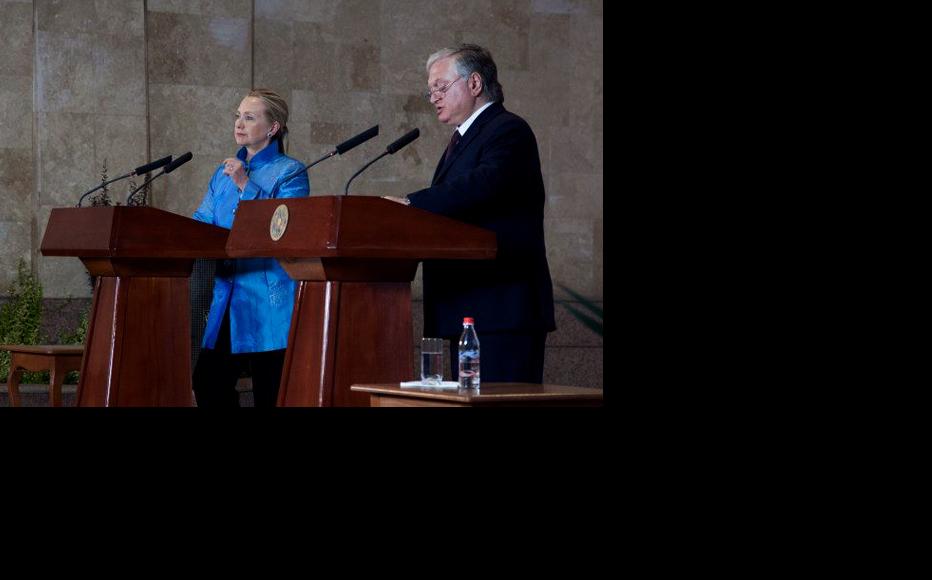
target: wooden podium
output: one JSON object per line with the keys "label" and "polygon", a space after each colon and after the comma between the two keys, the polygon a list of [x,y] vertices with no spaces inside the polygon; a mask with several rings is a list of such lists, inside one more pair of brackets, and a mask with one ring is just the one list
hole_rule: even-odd
{"label": "wooden podium", "polygon": [[369,394],[350,391],[353,384],[401,382],[412,379],[413,337],[410,284],[416,274],[418,263],[424,259],[494,259],[496,252],[496,236],[493,232],[376,197],[321,196],[306,198],[262,200],[241,203],[225,249],[230,257],[274,257],[298,284],[278,402],[278,406],[369,406]]}
{"label": "wooden podium", "polygon": [[230,231],[152,207],[118,207],[58,208],[52,210],[41,247],[43,256],[74,256],[80,258],[91,275],[97,275],[77,394],[77,406],[192,406],[189,278],[195,258],[227,258],[224,248]]}

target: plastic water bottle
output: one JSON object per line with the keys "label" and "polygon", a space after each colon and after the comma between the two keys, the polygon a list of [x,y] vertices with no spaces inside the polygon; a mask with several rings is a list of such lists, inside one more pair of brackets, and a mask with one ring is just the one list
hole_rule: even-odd
{"label": "plastic water bottle", "polygon": [[463,332],[459,341],[459,368],[458,372],[460,388],[475,389],[480,389],[480,344],[474,326],[474,322],[473,318],[467,317],[463,319]]}

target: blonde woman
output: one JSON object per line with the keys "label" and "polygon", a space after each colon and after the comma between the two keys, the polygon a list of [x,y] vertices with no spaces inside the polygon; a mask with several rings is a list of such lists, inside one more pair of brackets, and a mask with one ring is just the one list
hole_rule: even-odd
{"label": "blonde woman", "polygon": [[[193,383],[198,407],[237,407],[239,401],[235,386],[242,369],[247,367],[252,376],[255,407],[270,407],[276,404],[294,301],[295,284],[274,258],[226,260],[218,264],[210,309],[201,350],[194,372]],[[235,113],[234,136],[239,149],[235,156],[223,160],[211,179],[203,201],[194,214],[196,220],[231,229],[240,200],[269,199],[274,190],[276,198],[309,196],[309,183],[306,172],[277,185],[281,178],[299,170],[303,164],[285,154],[284,139],[287,133],[288,105],[281,96],[269,89],[254,89],[243,99]]]}

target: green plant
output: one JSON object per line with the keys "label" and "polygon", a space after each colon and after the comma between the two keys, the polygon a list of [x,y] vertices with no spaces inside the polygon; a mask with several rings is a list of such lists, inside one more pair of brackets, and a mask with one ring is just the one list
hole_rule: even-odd
{"label": "green plant", "polygon": [[[59,344],[84,344],[86,338],[89,322],[89,317],[90,305],[87,310],[82,314],[77,328],[72,333],[59,333]],[[75,371],[68,373],[65,379],[65,383],[70,384],[77,384],[79,377],[79,373]]]}
{"label": "green plant", "polygon": [[588,311],[588,313],[579,308],[572,302],[562,302],[563,306],[578,320],[598,335],[603,337],[603,309],[580,294],[562,284],[558,284],[559,287],[573,298],[581,306]]}
{"label": "green plant", "polygon": [[[109,194],[110,186],[105,184],[99,192],[90,197],[90,202],[92,207],[105,206],[109,206],[113,205],[112,201]],[[101,171],[101,182],[105,183],[108,179],[107,158],[104,158]]]}
{"label": "green plant", "polygon": [[86,338],[89,322],[89,310],[82,313],[78,326],[72,333],[60,333],[59,338],[59,343],[64,345],[71,344],[83,344]]}
{"label": "green plant", "polygon": [[148,206],[148,196],[150,189],[150,185],[145,183],[139,191],[135,193],[132,193],[137,187],[135,180],[131,178],[129,179],[127,193],[127,206]]}
{"label": "green plant", "polygon": [[[41,323],[43,290],[40,281],[27,267],[24,259],[20,259],[18,266],[18,274],[8,292],[9,301],[0,308],[0,343],[7,344],[35,345],[40,343],[40,336],[39,332]],[[49,381],[48,372],[33,373],[28,371],[23,377],[23,382],[32,383],[45,383]],[[4,350],[0,355],[0,377],[8,377],[11,354]]]}

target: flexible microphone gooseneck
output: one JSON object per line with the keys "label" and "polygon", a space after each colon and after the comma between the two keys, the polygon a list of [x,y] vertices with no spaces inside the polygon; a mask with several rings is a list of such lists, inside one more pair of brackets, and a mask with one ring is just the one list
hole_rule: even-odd
{"label": "flexible microphone gooseneck", "polygon": [[360,174],[371,165],[386,155],[393,154],[407,145],[411,142],[419,137],[419,129],[415,128],[397,140],[386,147],[386,151],[366,164],[351,177],[346,184],[343,196],[348,195],[350,183]]}
{"label": "flexible microphone gooseneck", "polygon": [[136,168],[132,171],[126,174],[104,182],[97,186],[86,192],[80,197],[76,207],[81,207],[84,199],[92,193],[116,181],[129,177],[146,173],[170,163],[172,160],[172,156],[170,155]]}
{"label": "flexible microphone gooseneck", "polygon": [[345,153],[379,134],[379,125],[375,125],[369,129],[351,138],[336,146],[336,148],[319,159],[296,170],[276,182],[270,194],[270,198],[274,198],[279,188],[288,181],[317,164],[335,155]]}

